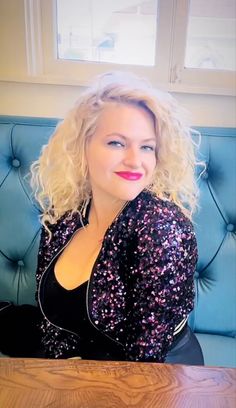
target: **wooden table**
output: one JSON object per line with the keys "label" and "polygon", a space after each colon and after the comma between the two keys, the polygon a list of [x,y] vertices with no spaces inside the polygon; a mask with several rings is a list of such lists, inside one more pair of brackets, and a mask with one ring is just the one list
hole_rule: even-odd
{"label": "wooden table", "polygon": [[0,363],[0,408],[55,408],[59,407],[66,408],[122,408],[126,407],[147,408],[236,408],[236,369],[145,363],[119,362],[112,362],[77,360],[11,359],[1,358]]}

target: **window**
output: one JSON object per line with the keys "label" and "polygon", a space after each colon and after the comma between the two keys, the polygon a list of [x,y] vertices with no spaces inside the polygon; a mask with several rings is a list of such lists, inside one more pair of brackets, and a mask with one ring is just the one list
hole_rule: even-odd
{"label": "window", "polygon": [[[235,29],[236,7],[235,0],[209,0],[206,2],[202,0],[178,0],[176,4],[173,32],[173,50],[171,62],[171,69],[170,88],[173,90],[180,90],[184,87],[187,91],[204,93],[236,95],[236,79],[235,72],[231,70],[235,65],[236,46],[234,41],[231,41],[235,35]],[[227,27],[231,26],[230,31],[230,42],[227,34],[226,25]],[[222,42],[226,43],[230,50],[224,48]],[[231,18],[228,17],[227,22],[225,16],[231,14]],[[226,58],[223,64],[223,54]]]}
{"label": "window", "polygon": [[118,64],[125,64],[151,66],[155,65],[155,50],[157,17],[157,0],[136,1],[132,0],[119,1],[115,0],[70,0],[70,7],[68,7],[68,0],[57,0],[56,4],[57,34],[57,54],[59,59],[98,62],[106,62]]}
{"label": "window", "polygon": [[[149,78],[153,84],[167,84],[169,80],[169,63],[171,48],[171,33],[170,29],[172,18],[171,11],[173,0],[123,0],[100,0],[76,1],[78,7],[79,3],[84,5],[78,8],[80,12],[73,9],[73,0],[62,2],[54,0],[24,0],[30,12],[33,27],[42,27],[37,36],[42,38],[41,45],[35,42],[32,52],[37,46],[39,51],[36,55],[42,62],[41,70],[38,74],[46,80],[56,83],[86,85],[91,78],[100,73],[113,70],[125,70],[134,72],[138,75]],[[78,21],[87,15],[86,25],[75,28],[74,22],[67,24],[68,17],[63,9],[64,4],[71,13],[75,14]],[[140,25],[145,17],[149,22],[145,34]],[[117,28],[110,20],[115,16],[117,23]],[[96,8],[99,3],[100,9],[99,15]],[[144,33],[142,41],[139,41],[140,35]],[[160,36],[165,38],[165,41],[159,41]],[[108,14],[105,25],[104,14]],[[94,6],[88,10],[88,4]],[[88,26],[93,33],[89,33]],[[37,2],[40,13],[36,6]],[[34,22],[36,17],[38,23]],[[31,32],[29,29],[29,40]],[[165,7],[168,1],[169,6]],[[63,19],[65,23],[61,24]]]}
{"label": "window", "polygon": [[236,91],[235,67],[236,63],[235,33],[236,4],[234,0],[109,0],[24,0],[25,12],[25,35],[27,55],[28,80],[33,81],[59,84],[86,85],[91,78],[103,72],[113,70],[125,70],[134,72],[138,75],[149,78],[153,84],[170,91],[234,95]]}
{"label": "window", "polygon": [[186,52],[185,57],[185,67],[190,68],[197,68],[236,71],[236,4],[235,0],[210,0],[206,1],[198,0],[191,0],[190,2],[188,23]]}

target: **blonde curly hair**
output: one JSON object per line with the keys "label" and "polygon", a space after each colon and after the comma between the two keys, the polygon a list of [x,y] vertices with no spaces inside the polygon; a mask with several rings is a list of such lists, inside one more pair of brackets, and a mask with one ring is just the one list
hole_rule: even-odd
{"label": "blonde curly hair", "polygon": [[57,127],[48,144],[44,146],[40,158],[31,167],[32,178],[31,183],[38,201],[42,209],[41,222],[47,228],[47,223],[54,224],[63,215],[67,212],[71,213],[80,212],[84,202],[91,197],[91,191],[88,174],[88,168],[85,157],[86,142],[95,132],[99,116],[106,105],[111,103],[130,104],[140,107],[148,111],[153,118],[158,145],[157,162],[153,177],[153,182],[147,189],[161,198],[175,202],[190,219],[196,206],[198,192],[194,176],[195,163],[194,144],[191,137],[191,128],[186,124],[185,113],[172,96],[167,93],[155,89],[146,81],[131,74],[116,72],[100,75],[80,96],[74,107],[70,110],[65,118]]}

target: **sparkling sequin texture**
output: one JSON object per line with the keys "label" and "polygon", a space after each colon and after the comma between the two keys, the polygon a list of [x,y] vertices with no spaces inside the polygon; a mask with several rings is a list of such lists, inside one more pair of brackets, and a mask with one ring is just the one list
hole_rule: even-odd
{"label": "sparkling sequin texture", "polygon": [[[197,259],[197,250],[196,241],[191,222],[187,219],[176,205],[153,196],[147,192],[142,192],[137,198],[128,203],[106,232],[101,250],[92,272],[89,284],[88,297],[87,301],[90,320],[99,331],[123,346],[126,360],[143,361],[154,361],[163,362],[173,340],[174,329],[193,308],[194,290],[193,277]],[[53,235],[52,240],[48,243],[44,228],[42,232],[38,260],[37,280],[38,286],[42,275],[51,261],[62,249],[81,226],[81,221],[79,215],[75,214],[71,217],[66,214],[54,225],[50,227]],[[78,336],[54,326],[44,316],[41,327],[42,333],[42,343],[46,351],[47,356],[53,358],[65,358],[76,355]],[[38,300],[38,291],[35,296]],[[82,220],[86,224],[86,218]]]}

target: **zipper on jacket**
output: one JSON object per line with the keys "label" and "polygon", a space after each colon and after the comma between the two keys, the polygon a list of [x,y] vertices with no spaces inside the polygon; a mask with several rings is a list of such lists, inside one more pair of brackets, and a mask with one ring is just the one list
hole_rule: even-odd
{"label": "zipper on jacket", "polygon": [[[90,282],[93,276],[94,269],[95,269],[101,252],[102,248],[101,248],[98,255],[96,259],[89,278],[86,293],[86,306],[88,318],[90,322],[97,331],[101,332],[98,327],[94,324],[90,316],[89,309],[89,292]],[[126,201],[112,222],[107,229],[106,233],[111,226],[118,218],[124,209],[128,204],[131,201]],[[101,333],[111,340],[122,346],[124,350],[124,344],[113,338],[108,335],[107,333],[103,332]]]}
{"label": "zipper on jacket", "polygon": [[[51,322],[44,313],[40,297],[41,284],[44,276],[58,255],[66,248],[73,238],[76,233],[81,229],[84,227],[81,227],[75,231],[69,240],[52,259],[43,273],[40,280],[39,284],[38,295],[38,299],[41,311],[44,317],[47,321],[50,324],[56,328],[67,332],[76,336],[76,338],[80,336],[76,333],[65,328],[59,326]],[[96,266],[101,252],[101,248],[93,266],[92,271],[89,278],[86,291],[86,306],[88,318],[93,327],[100,333],[102,333],[101,332],[98,327],[94,324],[90,316],[88,304],[88,295],[91,278],[93,274],[93,272]],[[115,339],[114,339],[107,334],[103,332],[102,334],[109,338],[111,340],[117,343],[123,347],[124,347],[124,345]]]}
{"label": "zipper on jacket", "polygon": [[[61,327],[53,323],[48,319],[43,310],[42,305],[40,298],[40,295],[41,285],[43,277],[48,270],[51,265],[56,258],[68,245],[71,241],[75,235],[80,229],[84,228],[84,226],[78,228],[72,235],[68,242],[64,245],[52,259],[43,273],[40,279],[38,291],[38,299],[40,308],[43,315],[47,322],[58,329],[63,330],[76,336],[76,338],[80,336],[76,333],[67,329]],[[89,278],[88,281],[86,292],[86,306],[88,318],[93,327],[96,328],[97,331],[101,333],[99,329],[93,322],[90,316],[89,310],[88,299],[88,295],[90,284],[91,279],[93,275],[93,272],[97,264],[102,248],[101,248],[98,255],[96,259]],[[107,230],[110,228],[110,227],[116,220],[127,205],[128,205],[129,201],[127,201],[122,207],[110,225]],[[124,345],[120,342],[115,339],[114,339],[107,334],[103,332],[102,333],[102,334],[109,338],[111,340],[122,346],[124,349]],[[84,210],[85,212],[88,204],[87,202]]]}
{"label": "zipper on jacket", "polygon": [[98,327],[94,324],[90,316],[89,309],[89,291],[90,283],[93,273],[94,270],[97,264],[97,261],[99,257],[101,250],[100,251],[95,262],[89,279],[88,282],[86,293],[86,306],[88,318],[93,327],[100,333],[101,333],[111,340],[122,346],[124,349],[124,345],[120,342],[115,339],[114,339],[111,337],[106,333],[105,332],[101,332]]}

